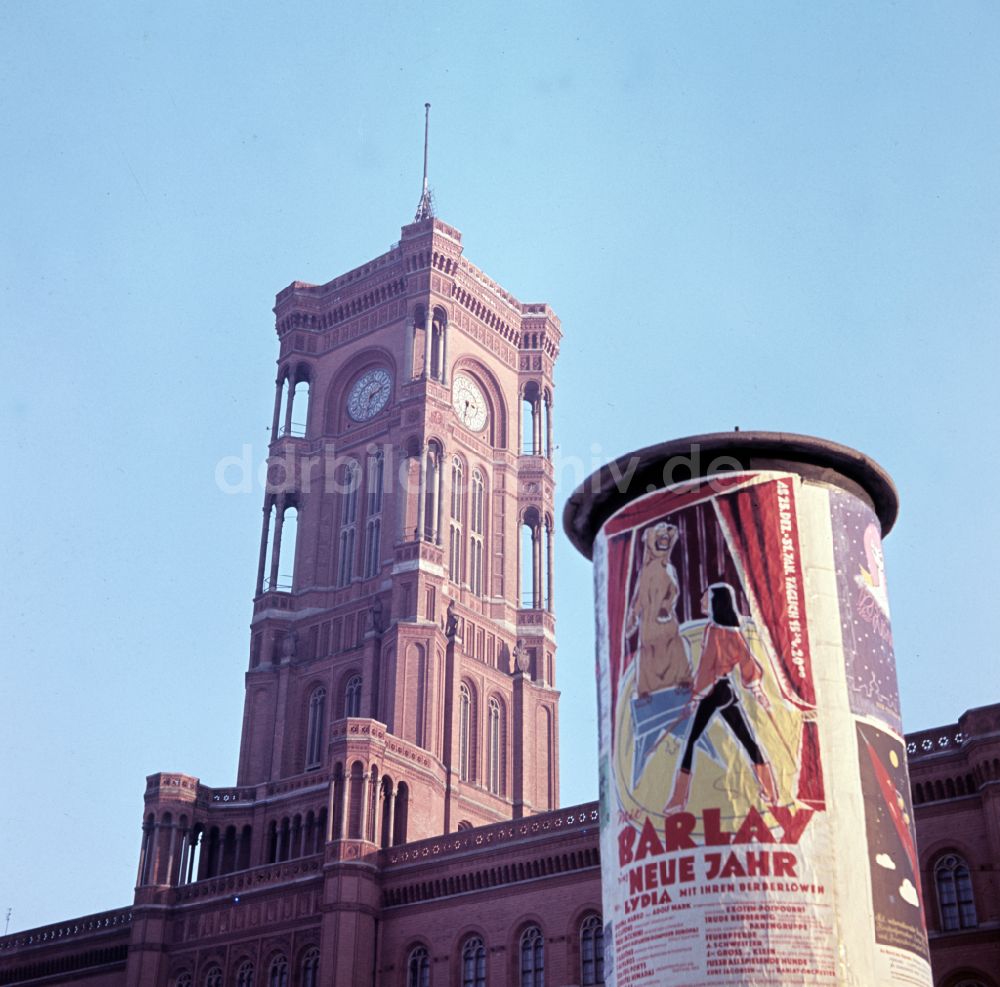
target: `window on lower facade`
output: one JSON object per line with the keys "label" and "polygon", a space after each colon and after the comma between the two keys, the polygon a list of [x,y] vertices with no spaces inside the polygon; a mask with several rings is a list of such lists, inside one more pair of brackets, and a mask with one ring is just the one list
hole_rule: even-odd
{"label": "window on lower facade", "polygon": [[940,927],[942,931],[954,931],[976,927],[978,923],[974,901],[970,870],[965,861],[956,854],[947,854],[938,860],[934,868],[935,884],[939,909]]}
{"label": "window on lower facade", "polygon": [[486,950],[483,940],[478,936],[467,939],[462,952],[462,987],[486,987]]}
{"label": "window on lower facade", "polygon": [[544,987],[544,938],[539,926],[531,926],[522,934],[520,944],[520,987]]}
{"label": "window on lower facade", "polygon": [[604,983],[604,946],[602,921],[599,915],[589,915],[580,926],[581,985],[595,985]]}
{"label": "window on lower facade", "polygon": [[424,946],[418,946],[411,950],[407,964],[407,978],[406,983],[407,987],[430,987],[430,967],[428,951]]}

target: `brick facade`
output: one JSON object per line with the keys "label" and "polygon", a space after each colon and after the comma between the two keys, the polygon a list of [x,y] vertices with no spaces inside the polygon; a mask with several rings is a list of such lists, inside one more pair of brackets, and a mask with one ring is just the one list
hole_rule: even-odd
{"label": "brick facade", "polygon": [[963,987],[977,983],[987,987],[1000,986],[1000,703],[967,711],[956,723],[908,735],[908,757],[923,885],[928,899],[928,927],[935,983],[945,987]]}

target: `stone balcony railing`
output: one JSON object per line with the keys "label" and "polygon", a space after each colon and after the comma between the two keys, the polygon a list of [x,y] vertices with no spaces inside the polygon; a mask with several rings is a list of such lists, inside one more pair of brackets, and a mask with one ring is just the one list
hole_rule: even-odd
{"label": "stone balcony railing", "polygon": [[260,888],[318,877],[322,875],[323,853],[283,862],[264,865],[179,886],[175,890],[175,900],[180,903],[206,898],[230,896]]}
{"label": "stone balcony railing", "polygon": [[50,944],[71,939],[87,937],[129,928],[132,921],[132,913],[130,907],[98,913],[0,937],[0,953],[37,945]]}
{"label": "stone balcony railing", "polygon": [[598,803],[592,802],[572,807],[448,834],[401,845],[381,851],[383,866],[425,862],[431,859],[478,852],[492,846],[511,846],[515,843],[550,837],[555,834],[585,834],[592,832],[596,836],[599,820]]}

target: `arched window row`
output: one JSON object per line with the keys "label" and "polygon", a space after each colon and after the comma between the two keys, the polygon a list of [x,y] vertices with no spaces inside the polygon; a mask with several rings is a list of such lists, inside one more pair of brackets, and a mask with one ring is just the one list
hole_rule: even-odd
{"label": "arched window row", "polygon": [[600,867],[599,851],[595,848],[513,864],[507,864],[483,870],[384,889],[383,904],[387,907],[432,900],[457,894],[486,889],[546,877],[550,875]]}
{"label": "arched window row", "polygon": [[328,816],[327,806],[322,807],[273,819],[268,823],[266,851],[268,863],[280,863],[322,852],[326,840]]}
{"label": "arched window row", "polygon": [[978,924],[970,869],[964,859],[952,852],[939,857],[934,866],[934,882],[938,907],[939,929],[946,932],[975,928]]}
{"label": "arched window row", "polygon": [[911,786],[914,806],[934,801],[939,801],[976,794],[978,786],[972,772],[964,775],[915,783]]}
{"label": "arched window row", "polygon": [[168,810],[157,818],[150,812],[143,825],[143,835],[137,884],[143,885],[164,885],[179,886],[251,868],[252,828],[250,824],[221,826],[192,821],[184,813],[176,817]]}
{"label": "arched window row", "polygon": [[396,783],[390,775],[380,773],[378,766],[373,764],[367,767],[359,759],[346,766],[340,762],[334,765],[332,798],[333,816],[329,829],[329,839],[334,840],[349,839],[366,840],[385,848],[406,842],[408,825],[409,799],[409,785],[403,781]]}
{"label": "arched window row", "polygon": [[[590,913],[584,917],[578,928],[580,984],[595,985],[604,984],[604,940],[603,923],[600,914]],[[540,926],[533,924],[525,928],[518,937],[516,950],[518,984],[522,987],[544,987],[545,959],[545,938]],[[462,987],[488,987],[488,949],[482,936],[474,933],[463,938],[457,949],[459,960],[459,982]],[[430,955],[426,946],[419,942],[408,949],[405,962],[407,987],[426,987],[430,982]]]}

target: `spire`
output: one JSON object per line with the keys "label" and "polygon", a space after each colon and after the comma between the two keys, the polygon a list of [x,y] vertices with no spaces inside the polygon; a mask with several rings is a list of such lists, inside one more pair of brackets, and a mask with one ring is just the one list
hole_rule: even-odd
{"label": "spire", "polygon": [[428,183],[428,150],[429,128],[429,117],[430,103],[425,103],[425,130],[424,151],[422,192],[416,213],[414,221],[417,222],[434,216],[433,199]]}

